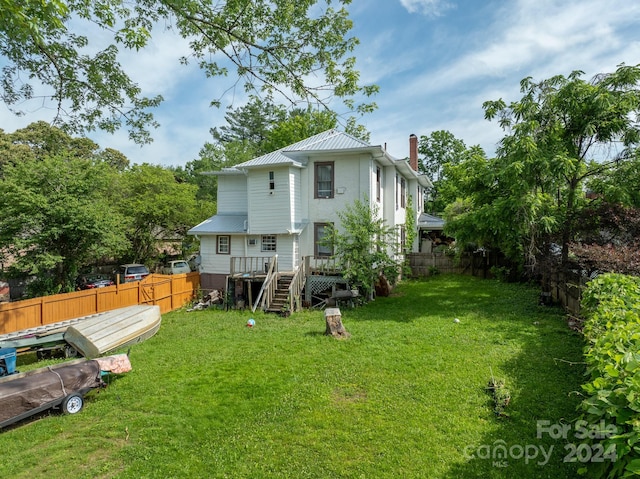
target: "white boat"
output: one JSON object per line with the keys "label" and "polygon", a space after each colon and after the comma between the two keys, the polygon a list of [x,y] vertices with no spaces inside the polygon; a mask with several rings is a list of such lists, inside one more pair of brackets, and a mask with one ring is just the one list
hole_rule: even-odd
{"label": "white boat", "polygon": [[64,333],[64,340],[72,346],[86,358],[95,358],[105,353],[141,342],[153,336],[159,329],[161,322],[160,306],[155,305],[137,305],[118,309],[103,313],[74,325],[69,326]]}

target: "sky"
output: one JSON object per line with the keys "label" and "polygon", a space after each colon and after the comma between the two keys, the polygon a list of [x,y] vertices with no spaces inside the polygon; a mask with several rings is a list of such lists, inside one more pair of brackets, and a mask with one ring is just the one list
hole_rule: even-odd
{"label": "sky", "polygon": [[[386,146],[389,153],[397,158],[408,157],[409,135],[429,135],[436,130],[448,130],[468,146],[479,145],[492,157],[497,143],[505,134],[496,123],[485,120],[482,105],[485,101],[503,99],[507,102],[520,100],[520,81],[527,76],[539,80],[581,69],[587,81],[599,73],[613,72],[619,64],[640,65],[640,2],[631,0],[354,0],[348,7],[354,26],[351,34],[361,41],[354,53],[363,84],[378,84],[381,90],[374,99],[379,108],[359,120],[370,133],[370,144]],[[178,59],[189,51],[186,43],[169,35],[154,35],[152,43],[144,51],[127,53],[120,58],[124,68],[140,86],[147,96],[162,95],[166,101],[153,112],[161,126],[153,131],[154,143],[142,147],[131,142],[125,130],[112,135],[100,132],[87,135],[102,147],[119,149],[134,163],[147,163],[181,167],[195,159],[204,143],[211,140],[210,128],[223,126],[225,109],[210,107],[210,101],[222,95],[225,103],[237,108],[247,99],[241,88],[233,88],[234,79],[207,78],[197,67],[180,65]],[[23,117],[14,117],[4,105],[0,105],[0,128],[10,133],[36,120],[52,121],[51,111],[35,106]],[[341,104],[332,108],[341,112]]]}

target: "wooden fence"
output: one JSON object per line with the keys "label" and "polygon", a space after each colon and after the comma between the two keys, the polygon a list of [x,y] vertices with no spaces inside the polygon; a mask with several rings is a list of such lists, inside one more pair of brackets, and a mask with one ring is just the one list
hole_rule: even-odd
{"label": "wooden fence", "polygon": [[128,306],[141,304],[158,305],[162,314],[179,308],[194,298],[200,288],[200,274],[196,272],[186,274],[170,275],[153,274],[141,281],[119,284],[112,286],[30,299],[0,304],[0,334],[8,333],[120,308]]}
{"label": "wooden fence", "polygon": [[466,274],[486,278],[492,277],[491,268],[501,266],[501,257],[494,253],[480,251],[473,253],[463,253],[460,258],[446,255],[444,252],[428,253],[411,253],[407,255],[412,277],[425,277],[439,273],[447,273]]}
{"label": "wooden fence", "polygon": [[590,278],[573,271],[564,272],[562,271],[554,271],[549,278],[547,284],[543,284],[543,293],[550,295],[552,302],[560,305],[572,316],[579,318],[580,316],[582,294]]}

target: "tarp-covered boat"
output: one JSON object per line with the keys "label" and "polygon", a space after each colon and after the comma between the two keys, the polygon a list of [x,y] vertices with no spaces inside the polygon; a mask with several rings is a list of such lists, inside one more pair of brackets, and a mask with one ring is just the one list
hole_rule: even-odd
{"label": "tarp-covered boat", "polygon": [[100,358],[96,360],[80,359],[7,376],[0,378],[0,429],[26,418],[51,408],[59,407],[66,413],[73,414],[78,412],[82,409],[84,402],[84,395],[91,390],[105,385],[102,379],[103,374],[109,372],[119,374],[132,370],[127,354],[121,354],[113,356]]}

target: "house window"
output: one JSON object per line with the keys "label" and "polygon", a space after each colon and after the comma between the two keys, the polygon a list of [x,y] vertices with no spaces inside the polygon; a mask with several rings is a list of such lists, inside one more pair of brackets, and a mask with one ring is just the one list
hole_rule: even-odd
{"label": "house window", "polygon": [[262,242],[261,251],[264,252],[275,252],[276,250],[277,243],[276,242],[276,236],[274,235],[263,235],[262,238]]}
{"label": "house window", "polygon": [[326,239],[329,232],[330,223],[314,223],[314,253],[316,258],[324,258],[333,256],[333,247],[325,242]]}
{"label": "house window", "polygon": [[404,178],[401,178],[400,190],[401,198],[401,207],[404,208],[406,207],[406,182]]}
{"label": "house window", "polygon": [[269,190],[274,190],[275,188],[275,176],[273,171],[269,171]]}
{"label": "house window", "polygon": [[217,253],[220,254],[230,254],[230,236],[217,236]]}
{"label": "house window", "polygon": [[334,162],[320,162],[315,164],[315,198],[334,198]]}
{"label": "house window", "polygon": [[400,225],[400,241],[401,251],[405,251],[406,249],[406,230],[404,225]]}
{"label": "house window", "polygon": [[396,174],[395,181],[395,207],[397,211],[399,208],[399,178],[398,174]]}
{"label": "house window", "polygon": [[380,167],[376,167],[376,198],[379,203],[381,199],[381,171]]}

